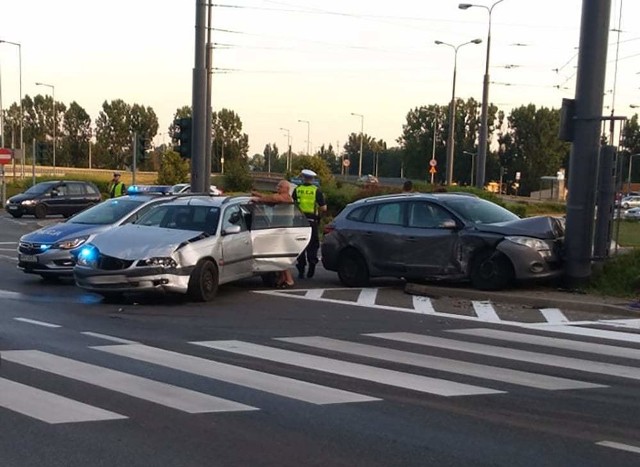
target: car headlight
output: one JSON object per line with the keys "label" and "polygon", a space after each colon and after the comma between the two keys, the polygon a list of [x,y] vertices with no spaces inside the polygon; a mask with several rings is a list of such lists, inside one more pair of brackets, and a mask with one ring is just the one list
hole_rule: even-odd
{"label": "car headlight", "polygon": [[177,262],[173,258],[169,257],[154,257],[147,259],[139,260],[137,264],[138,267],[153,266],[159,266],[165,268],[177,268]]}
{"label": "car headlight", "polygon": [[60,241],[55,243],[52,248],[55,248],[65,250],[73,249],[78,247],[84,244],[87,240],[89,236],[82,236],[74,238]]}
{"label": "car headlight", "polygon": [[86,245],[72,253],[76,258],[76,263],[81,266],[91,267],[96,268],[99,255],[98,249],[90,244]]}
{"label": "car headlight", "polygon": [[27,206],[35,204],[37,202],[34,200],[25,200],[21,202],[21,205]]}
{"label": "car headlight", "polygon": [[548,244],[542,240],[536,238],[520,236],[510,236],[505,238],[505,240],[524,246],[531,248],[539,252],[544,256],[550,255],[551,252]]}

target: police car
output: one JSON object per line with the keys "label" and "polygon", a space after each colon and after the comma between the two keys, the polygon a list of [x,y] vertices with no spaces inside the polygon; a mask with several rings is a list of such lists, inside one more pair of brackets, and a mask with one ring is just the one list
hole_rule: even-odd
{"label": "police car", "polygon": [[90,208],[85,210],[66,221],[37,230],[21,237],[18,248],[18,267],[26,273],[39,275],[46,279],[67,276],[72,277],[75,260],[71,251],[92,240],[97,234],[117,226],[126,224],[134,221],[157,205],[175,198],[164,194],[169,193],[170,187],[158,186],[131,186],[127,191],[128,195],[104,201]]}

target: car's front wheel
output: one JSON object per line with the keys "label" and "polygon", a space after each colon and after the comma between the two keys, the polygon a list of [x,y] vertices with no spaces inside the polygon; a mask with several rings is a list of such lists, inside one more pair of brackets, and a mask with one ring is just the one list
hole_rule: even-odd
{"label": "car's front wheel", "polygon": [[210,260],[202,260],[197,264],[190,277],[188,288],[188,294],[191,299],[195,301],[205,302],[213,300],[218,290],[218,271],[216,265]]}
{"label": "car's front wheel", "polygon": [[629,209],[629,203],[626,203],[626,202],[621,206],[625,209]]}
{"label": "car's front wheel", "polygon": [[473,260],[470,277],[473,286],[478,289],[483,290],[498,290],[503,289],[512,284],[514,277],[513,268],[508,258],[503,254],[494,250],[489,250],[481,253]]}
{"label": "car's front wheel", "polygon": [[343,252],[338,262],[338,266],[337,270],[340,281],[347,287],[363,287],[369,284],[369,273],[367,265],[361,254],[354,250],[348,250]]}

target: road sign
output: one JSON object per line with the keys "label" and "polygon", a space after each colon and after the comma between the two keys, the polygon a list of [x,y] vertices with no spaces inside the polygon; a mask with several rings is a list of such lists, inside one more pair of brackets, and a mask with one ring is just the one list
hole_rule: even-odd
{"label": "road sign", "polygon": [[521,172],[516,172],[515,175],[515,180],[520,180],[521,178]]}
{"label": "road sign", "polygon": [[342,164],[343,164],[344,167],[349,167],[350,165],[350,160],[348,159],[344,159]]}
{"label": "road sign", "polygon": [[0,148],[0,165],[9,164],[12,160],[13,151],[11,149],[7,148]]}
{"label": "road sign", "polygon": [[436,167],[437,165],[437,160],[435,159],[431,159],[429,163],[430,166],[432,167]]}
{"label": "road sign", "polygon": [[430,174],[434,174],[437,173],[437,170],[435,166],[431,166],[429,172]]}

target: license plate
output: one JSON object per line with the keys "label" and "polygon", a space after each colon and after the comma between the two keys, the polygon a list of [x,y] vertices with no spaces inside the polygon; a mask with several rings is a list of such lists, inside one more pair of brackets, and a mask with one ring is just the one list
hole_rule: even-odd
{"label": "license plate", "polygon": [[12,205],[8,205],[7,208],[9,210],[17,210],[18,208],[18,206]]}
{"label": "license plate", "polygon": [[37,256],[33,255],[21,255],[23,254],[19,255],[19,260],[23,262],[36,263],[38,262]]}

